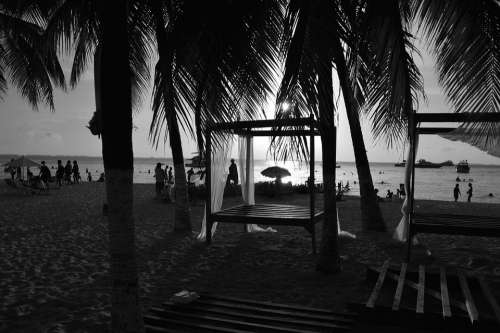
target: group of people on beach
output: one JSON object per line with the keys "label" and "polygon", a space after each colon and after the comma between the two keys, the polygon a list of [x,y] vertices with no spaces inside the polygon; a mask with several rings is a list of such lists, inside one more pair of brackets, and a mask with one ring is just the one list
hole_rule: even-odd
{"label": "group of people on beach", "polygon": [[162,163],[158,162],[155,168],[154,173],[155,183],[156,195],[158,199],[164,192],[169,198],[170,194],[171,187],[174,183],[172,169],[173,168],[166,165],[164,170],[162,167]]}
{"label": "group of people on beach", "polygon": [[[56,184],[60,187],[62,186],[63,182],[67,185],[74,184],[78,184],[81,182],[81,178],[79,170],[78,161],[74,160],[72,165],[69,159],[63,167],[62,162],[63,161],[59,160],[57,161],[56,178]],[[41,163],[44,164],[44,162]],[[87,172],[88,174],[88,169]]]}

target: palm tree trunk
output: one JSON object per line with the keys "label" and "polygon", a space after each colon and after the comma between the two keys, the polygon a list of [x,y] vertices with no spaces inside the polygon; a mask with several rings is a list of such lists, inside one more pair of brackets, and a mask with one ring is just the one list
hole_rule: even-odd
{"label": "palm tree trunk", "polygon": [[339,41],[334,39],[334,43],[335,61],[340,84],[342,88],[346,110],[350,128],[360,189],[360,199],[362,226],[363,230],[386,231],[386,228],[374,188],[369,164],[360,123],[358,110],[349,76],[345,59],[342,47]]}
{"label": "palm tree trunk", "polygon": [[329,69],[320,71],[318,83],[319,88],[319,115],[320,129],[322,144],[323,172],[324,194],[324,213],[322,237],[316,270],[326,273],[334,273],[339,272],[341,268],[338,247],[338,230],[337,226],[335,174],[336,168],[336,135],[333,129],[335,125],[333,113],[334,109],[332,79],[330,62],[326,62],[325,67]]}
{"label": "palm tree trunk", "polygon": [[175,211],[175,215],[174,230],[180,232],[192,232],[192,227],[190,219],[190,212],[188,198],[188,187],[184,165],[183,153],[180,132],[178,126],[177,120],[174,116],[167,118],[167,125],[169,129],[169,137],[174,166],[175,178],[175,205],[174,203]]}
{"label": "palm tree trunk", "polygon": [[111,3],[104,2],[100,10],[102,26],[102,42],[103,48],[101,72],[102,119],[103,123],[102,141],[103,157],[106,179],[106,188],[108,208],[108,227],[110,246],[110,267],[112,287],[111,304],[111,326],[112,332],[144,332],[140,302],[138,295],[139,287],[135,248],[135,231],[133,215],[133,162],[132,129],[131,79],[128,55],[129,49],[126,22],[127,14],[125,0],[118,0]]}
{"label": "palm tree trunk", "polygon": [[155,29],[158,46],[159,60],[160,69],[167,81],[166,90],[164,94],[164,104],[166,108],[165,112],[169,138],[174,166],[175,177],[175,181],[174,194],[175,192],[174,230],[181,232],[191,232],[192,230],[188,198],[188,187],[186,177],[180,132],[176,115],[173,94],[172,60],[173,56],[172,52],[168,49],[166,28],[163,16],[161,1],[151,1],[155,23]]}

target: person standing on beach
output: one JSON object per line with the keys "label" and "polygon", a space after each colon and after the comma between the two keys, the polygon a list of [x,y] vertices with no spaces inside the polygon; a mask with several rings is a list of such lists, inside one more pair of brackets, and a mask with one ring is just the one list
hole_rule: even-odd
{"label": "person standing on beach", "polygon": [[56,182],[59,187],[63,186],[62,185],[62,179],[63,181],[65,171],[63,166],[62,165],[62,161],[60,160],[58,160],[57,163],[56,178]]}
{"label": "person standing on beach", "polygon": [[454,199],[455,202],[457,202],[458,198],[461,194],[459,187],[459,183],[458,185],[457,183],[453,191]]}
{"label": "person standing on beach", "polygon": [[64,176],[66,184],[72,184],[71,178],[72,168],[71,162],[72,161],[68,160],[65,166],[65,171]]}
{"label": "person standing on beach", "polygon": [[168,173],[168,182],[171,184],[173,184],[173,180],[172,167],[170,167]]}
{"label": "person standing on beach", "polygon": [[76,160],[74,160],[73,163],[72,171],[73,175],[73,180],[75,184],[78,184],[80,179],[79,168],[79,167]]}
{"label": "person standing on beach", "polygon": [[165,178],[165,174],[163,169],[161,167],[161,163],[157,163],[155,170],[154,176],[156,180],[156,194],[158,198],[159,198],[163,189],[164,182]]}
{"label": "person standing on beach", "polygon": [[231,159],[231,163],[229,169],[229,173],[227,179],[227,184],[230,184],[232,180],[232,182],[236,185],[238,184],[238,172],[236,164],[234,159]]}
{"label": "person standing on beach", "polygon": [[47,187],[51,177],[51,174],[49,168],[45,165],[45,161],[42,161],[41,164],[42,165],[40,168],[40,180],[44,182]]}
{"label": "person standing on beach", "polygon": [[472,184],[470,183],[468,183],[469,188],[467,192],[468,198],[467,196],[467,201],[470,202],[471,202],[471,199],[473,191]]}

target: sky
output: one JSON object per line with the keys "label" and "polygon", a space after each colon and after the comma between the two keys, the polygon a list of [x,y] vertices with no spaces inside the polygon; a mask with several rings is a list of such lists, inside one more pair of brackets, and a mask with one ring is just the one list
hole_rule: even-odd
{"label": "sky", "polygon": [[[64,92],[60,90],[55,90],[55,113],[42,105],[35,112],[28,103],[23,99],[15,88],[10,87],[6,95],[0,101],[0,154],[74,155],[101,156],[101,142],[97,137],[92,135],[86,127],[95,109],[93,77],[93,68],[92,63],[75,89]],[[435,162],[450,160],[457,162],[465,158],[471,163],[492,164],[500,164],[500,160],[466,144],[452,142],[434,135],[421,136],[417,158],[423,158]],[[171,157],[170,147],[162,142],[156,150],[149,138],[149,126],[152,118],[150,90],[139,110],[134,115],[133,149],[135,157]],[[419,43],[417,47],[421,53],[421,57],[416,56],[416,62],[423,76],[427,102],[421,100],[418,112],[452,112],[440,87],[435,72],[433,59]],[[371,162],[395,162],[403,159],[402,147],[389,149],[383,140],[375,142],[370,132],[370,119],[362,118],[362,126],[368,157]],[[344,106],[340,100],[339,115],[337,153],[337,161],[354,161],[354,155]],[[265,159],[269,142],[268,138],[256,138],[254,155],[256,159]],[[183,147],[185,157],[190,157],[196,150],[195,140],[183,134]],[[267,118],[273,118],[274,96],[269,96],[270,103],[265,107]],[[71,67],[71,58],[63,58],[62,67],[68,75]],[[317,144],[316,157],[321,160],[321,146]]]}

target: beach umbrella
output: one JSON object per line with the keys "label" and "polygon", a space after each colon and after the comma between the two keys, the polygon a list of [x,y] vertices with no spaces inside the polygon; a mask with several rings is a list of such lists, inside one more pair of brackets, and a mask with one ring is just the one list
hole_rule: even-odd
{"label": "beach umbrella", "polygon": [[271,178],[282,178],[287,176],[291,176],[290,172],[286,169],[278,166],[274,166],[264,169],[261,173],[262,175]]}
{"label": "beach umbrella", "polygon": [[24,156],[22,156],[18,158],[5,164],[5,166],[12,167],[12,168],[23,167],[39,167],[41,166],[39,163],[35,162],[30,159],[29,159]]}

